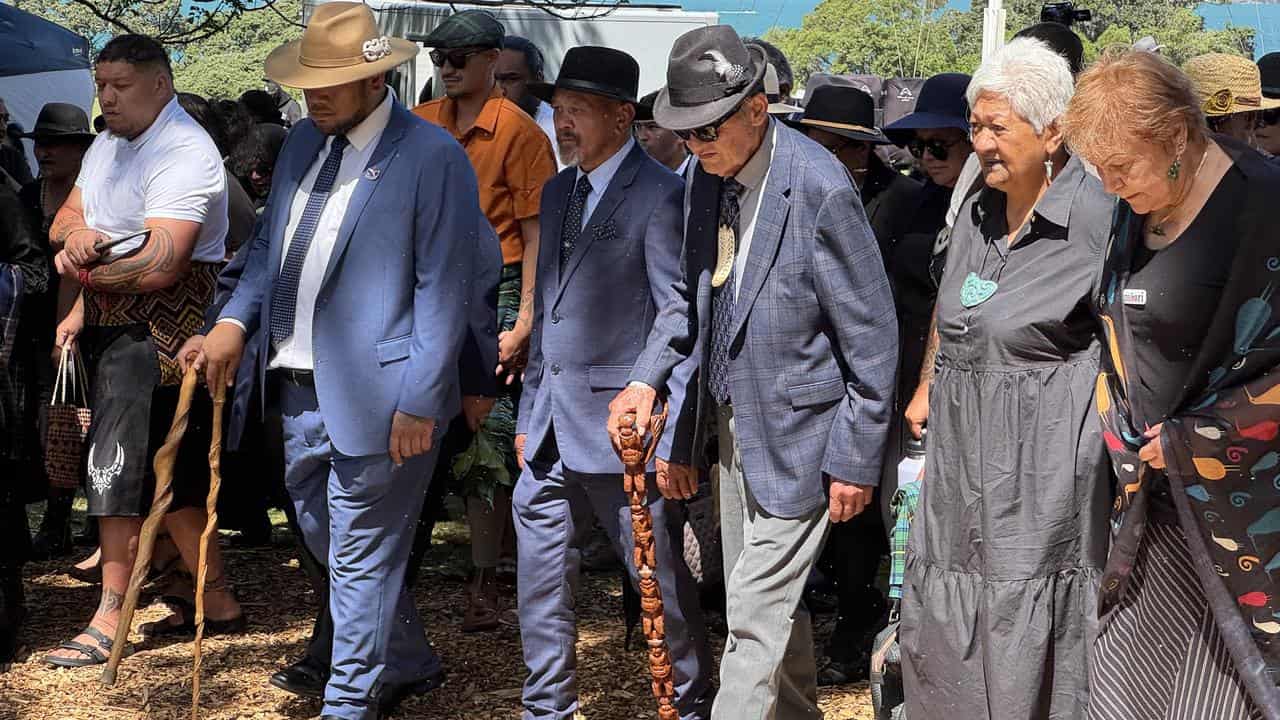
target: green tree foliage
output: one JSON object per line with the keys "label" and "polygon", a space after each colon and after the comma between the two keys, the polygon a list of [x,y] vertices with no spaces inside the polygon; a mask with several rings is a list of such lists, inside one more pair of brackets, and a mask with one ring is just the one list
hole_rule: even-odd
{"label": "green tree foliage", "polygon": [[229,0],[225,3],[195,2],[170,0],[19,0],[19,8],[46,18],[90,39],[95,52],[114,35],[130,31],[147,34],[162,40],[172,51],[176,89],[212,98],[237,97],[245,90],[261,87],[263,62],[270,51],[280,44],[300,37],[301,0]]}
{"label": "green tree foliage", "polygon": [[[974,0],[969,11],[948,10],[940,0],[825,0],[803,19],[801,28],[772,30],[765,38],[777,45],[791,60],[799,86],[811,73],[820,72],[924,77],[946,71],[973,72],[981,58],[981,36],[986,0]],[[1163,53],[1178,65],[1203,52],[1237,53],[1252,57],[1254,29],[1245,26],[1206,31],[1203,20],[1195,12],[1196,0],[1077,0],[1077,5],[1093,10],[1093,22],[1075,25],[1085,47],[1086,60],[1095,59],[1105,47],[1120,43],[1129,43],[1150,34],[1165,46]],[[1004,5],[1007,15],[1006,27],[1009,34],[1038,21],[1043,0],[1008,0]]]}
{"label": "green tree foliage", "polygon": [[175,64],[175,83],[179,90],[213,98],[236,98],[245,90],[262,87],[264,59],[279,44],[299,38],[303,30],[295,23],[301,16],[301,0],[277,0],[275,7],[279,14],[270,10],[247,13],[233,20],[224,31],[206,40],[187,46]]}

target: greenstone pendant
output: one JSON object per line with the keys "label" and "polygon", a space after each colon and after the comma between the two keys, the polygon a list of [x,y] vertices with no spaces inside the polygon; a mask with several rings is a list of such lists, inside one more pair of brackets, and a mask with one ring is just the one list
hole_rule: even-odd
{"label": "greenstone pendant", "polygon": [[972,308],[985,302],[991,298],[998,289],[998,283],[992,280],[983,280],[975,272],[971,272],[966,276],[961,289],[961,303],[966,308]]}

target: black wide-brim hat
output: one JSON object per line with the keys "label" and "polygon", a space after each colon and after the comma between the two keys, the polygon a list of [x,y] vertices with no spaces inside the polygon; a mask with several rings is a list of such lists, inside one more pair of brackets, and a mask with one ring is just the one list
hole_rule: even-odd
{"label": "black wide-brim hat", "polygon": [[895,145],[904,146],[913,139],[916,130],[953,128],[969,131],[966,91],[971,79],[969,75],[960,73],[943,73],[928,78],[920,90],[914,110],[883,128],[884,133]]}
{"label": "black wide-brim hat", "polygon": [[859,88],[843,85],[829,84],[815,89],[804,108],[804,114],[786,123],[799,129],[814,128],[857,141],[880,145],[891,143],[875,125],[875,103],[870,94]]}
{"label": "black wide-brim hat", "polygon": [[640,70],[637,61],[629,54],[618,49],[596,46],[578,46],[568,50],[563,60],[556,81],[552,83],[543,82],[531,83],[527,86],[528,92],[541,100],[550,103],[556,89],[588,93],[634,104],[637,100]]}
{"label": "black wide-brim hat", "polygon": [[654,103],[654,118],[659,126],[672,130],[690,130],[712,124],[731,113],[753,92],[763,92],[762,82],[767,66],[767,57],[763,48],[754,44],[744,44],[734,29],[726,24],[694,29],[677,38],[669,56],[666,86],[661,89]]}
{"label": "black wide-brim hat", "polygon": [[43,106],[32,131],[17,136],[22,138],[31,139],[37,142],[78,142],[91,143],[96,136],[90,131],[88,117],[82,108],[72,104],[54,102]]}

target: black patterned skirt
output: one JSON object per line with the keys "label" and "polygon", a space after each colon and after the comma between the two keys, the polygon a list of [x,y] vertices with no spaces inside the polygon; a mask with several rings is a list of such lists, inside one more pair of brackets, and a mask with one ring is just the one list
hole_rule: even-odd
{"label": "black patterned skirt", "polygon": [[1154,523],[1147,526],[1127,588],[1117,607],[1103,620],[1094,650],[1090,678],[1091,687],[1090,716],[1093,720],[1250,720],[1263,717],[1253,705],[1235,669],[1197,577],[1185,535],[1178,525]]}

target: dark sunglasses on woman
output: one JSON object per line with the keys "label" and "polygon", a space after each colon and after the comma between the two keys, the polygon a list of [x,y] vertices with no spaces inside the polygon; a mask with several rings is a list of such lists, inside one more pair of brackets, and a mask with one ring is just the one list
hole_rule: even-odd
{"label": "dark sunglasses on woman", "polygon": [[429,56],[433,64],[437,67],[443,67],[446,61],[456,69],[464,69],[471,56],[484,52],[487,49],[479,49],[475,48],[469,49],[452,49],[448,50],[438,49],[434,49],[429,52]]}
{"label": "dark sunglasses on woman", "polygon": [[948,159],[949,148],[956,143],[949,143],[938,140],[929,140],[913,139],[907,144],[907,148],[912,156],[917,159],[922,159],[926,150],[935,158],[940,161],[944,162]]}

